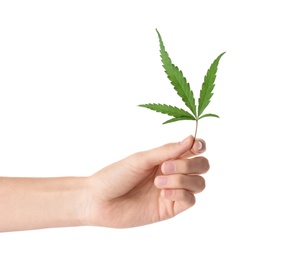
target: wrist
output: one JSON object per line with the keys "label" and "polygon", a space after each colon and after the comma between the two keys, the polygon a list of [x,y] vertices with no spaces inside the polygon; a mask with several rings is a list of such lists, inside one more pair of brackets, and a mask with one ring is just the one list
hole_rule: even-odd
{"label": "wrist", "polygon": [[[71,226],[89,226],[90,224],[90,213],[92,201],[92,198],[90,184],[90,177],[74,177],[74,179],[72,180],[74,184],[74,188],[71,196],[69,196],[70,201],[69,202],[70,208],[71,208],[69,212],[69,219],[68,217]],[[67,187],[65,191],[67,194]]]}
{"label": "wrist", "polygon": [[102,182],[100,181],[98,182],[98,176],[99,175],[95,174],[85,178],[83,186],[82,198],[82,203],[78,203],[82,206],[79,206],[80,209],[84,209],[79,211],[79,220],[81,225],[88,226],[105,226],[105,222],[109,220],[109,218],[106,214],[106,210],[102,210],[105,208],[106,204],[104,199],[102,199],[102,195],[101,191],[105,189],[101,186]]}

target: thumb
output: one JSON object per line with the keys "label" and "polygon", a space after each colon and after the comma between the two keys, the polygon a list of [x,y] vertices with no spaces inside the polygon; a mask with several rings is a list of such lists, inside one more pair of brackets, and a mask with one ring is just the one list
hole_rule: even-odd
{"label": "thumb", "polygon": [[157,165],[159,165],[165,161],[172,159],[178,158],[190,149],[193,143],[193,136],[188,136],[188,137],[183,140],[184,141],[173,143],[169,143],[159,147],[143,152],[142,157],[143,155],[144,161],[143,159],[144,167],[148,169]]}

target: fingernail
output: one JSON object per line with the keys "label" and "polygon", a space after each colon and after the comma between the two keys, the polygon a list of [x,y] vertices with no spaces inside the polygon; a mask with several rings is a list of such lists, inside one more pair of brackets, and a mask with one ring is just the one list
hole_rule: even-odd
{"label": "fingernail", "polygon": [[168,180],[168,178],[163,176],[158,176],[156,180],[156,185],[159,187],[163,187],[167,184]]}
{"label": "fingernail", "polygon": [[168,162],[164,163],[164,173],[168,174],[176,172],[175,171],[175,164],[171,162]]}
{"label": "fingernail", "polygon": [[198,141],[198,150],[202,150],[203,146],[202,142],[200,141]]}

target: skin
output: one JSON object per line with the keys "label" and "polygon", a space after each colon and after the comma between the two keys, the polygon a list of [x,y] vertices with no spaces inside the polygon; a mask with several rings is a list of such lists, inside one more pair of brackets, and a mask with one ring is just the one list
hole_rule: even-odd
{"label": "skin", "polygon": [[203,191],[205,187],[205,179],[200,175],[209,171],[209,164],[207,159],[200,156],[206,149],[205,142],[200,139],[196,139],[193,145],[193,137],[189,136],[180,142],[171,143],[149,150],[133,154],[102,169],[89,177],[32,178],[22,178],[0,177],[0,231],[5,232],[9,231],[28,230],[45,228],[79,226],[96,226],[116,228],[127,228],[145,225],[171,218],[193,206],[195,202],[195,194]]}

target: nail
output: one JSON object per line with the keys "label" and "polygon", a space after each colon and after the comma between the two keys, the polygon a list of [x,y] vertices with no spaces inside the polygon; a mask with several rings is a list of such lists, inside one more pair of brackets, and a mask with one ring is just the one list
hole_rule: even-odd
{"label": "nail", "polygon": [[165,162],[164,165],[164,173],[169,174],[174,173],[176,169],[174,168],[176,168],[174,163],[170,162]]}
{"label": "nail", "polygon": [[200,141],[198,141],[198,150],[202,150],[203,146],[202,142]]}
{"label": "nail", "polygon": [[163,176],[158,176],[156,180],[156,185],[159,187],[163,187],[167,184],[168,180],[168,178]]}

